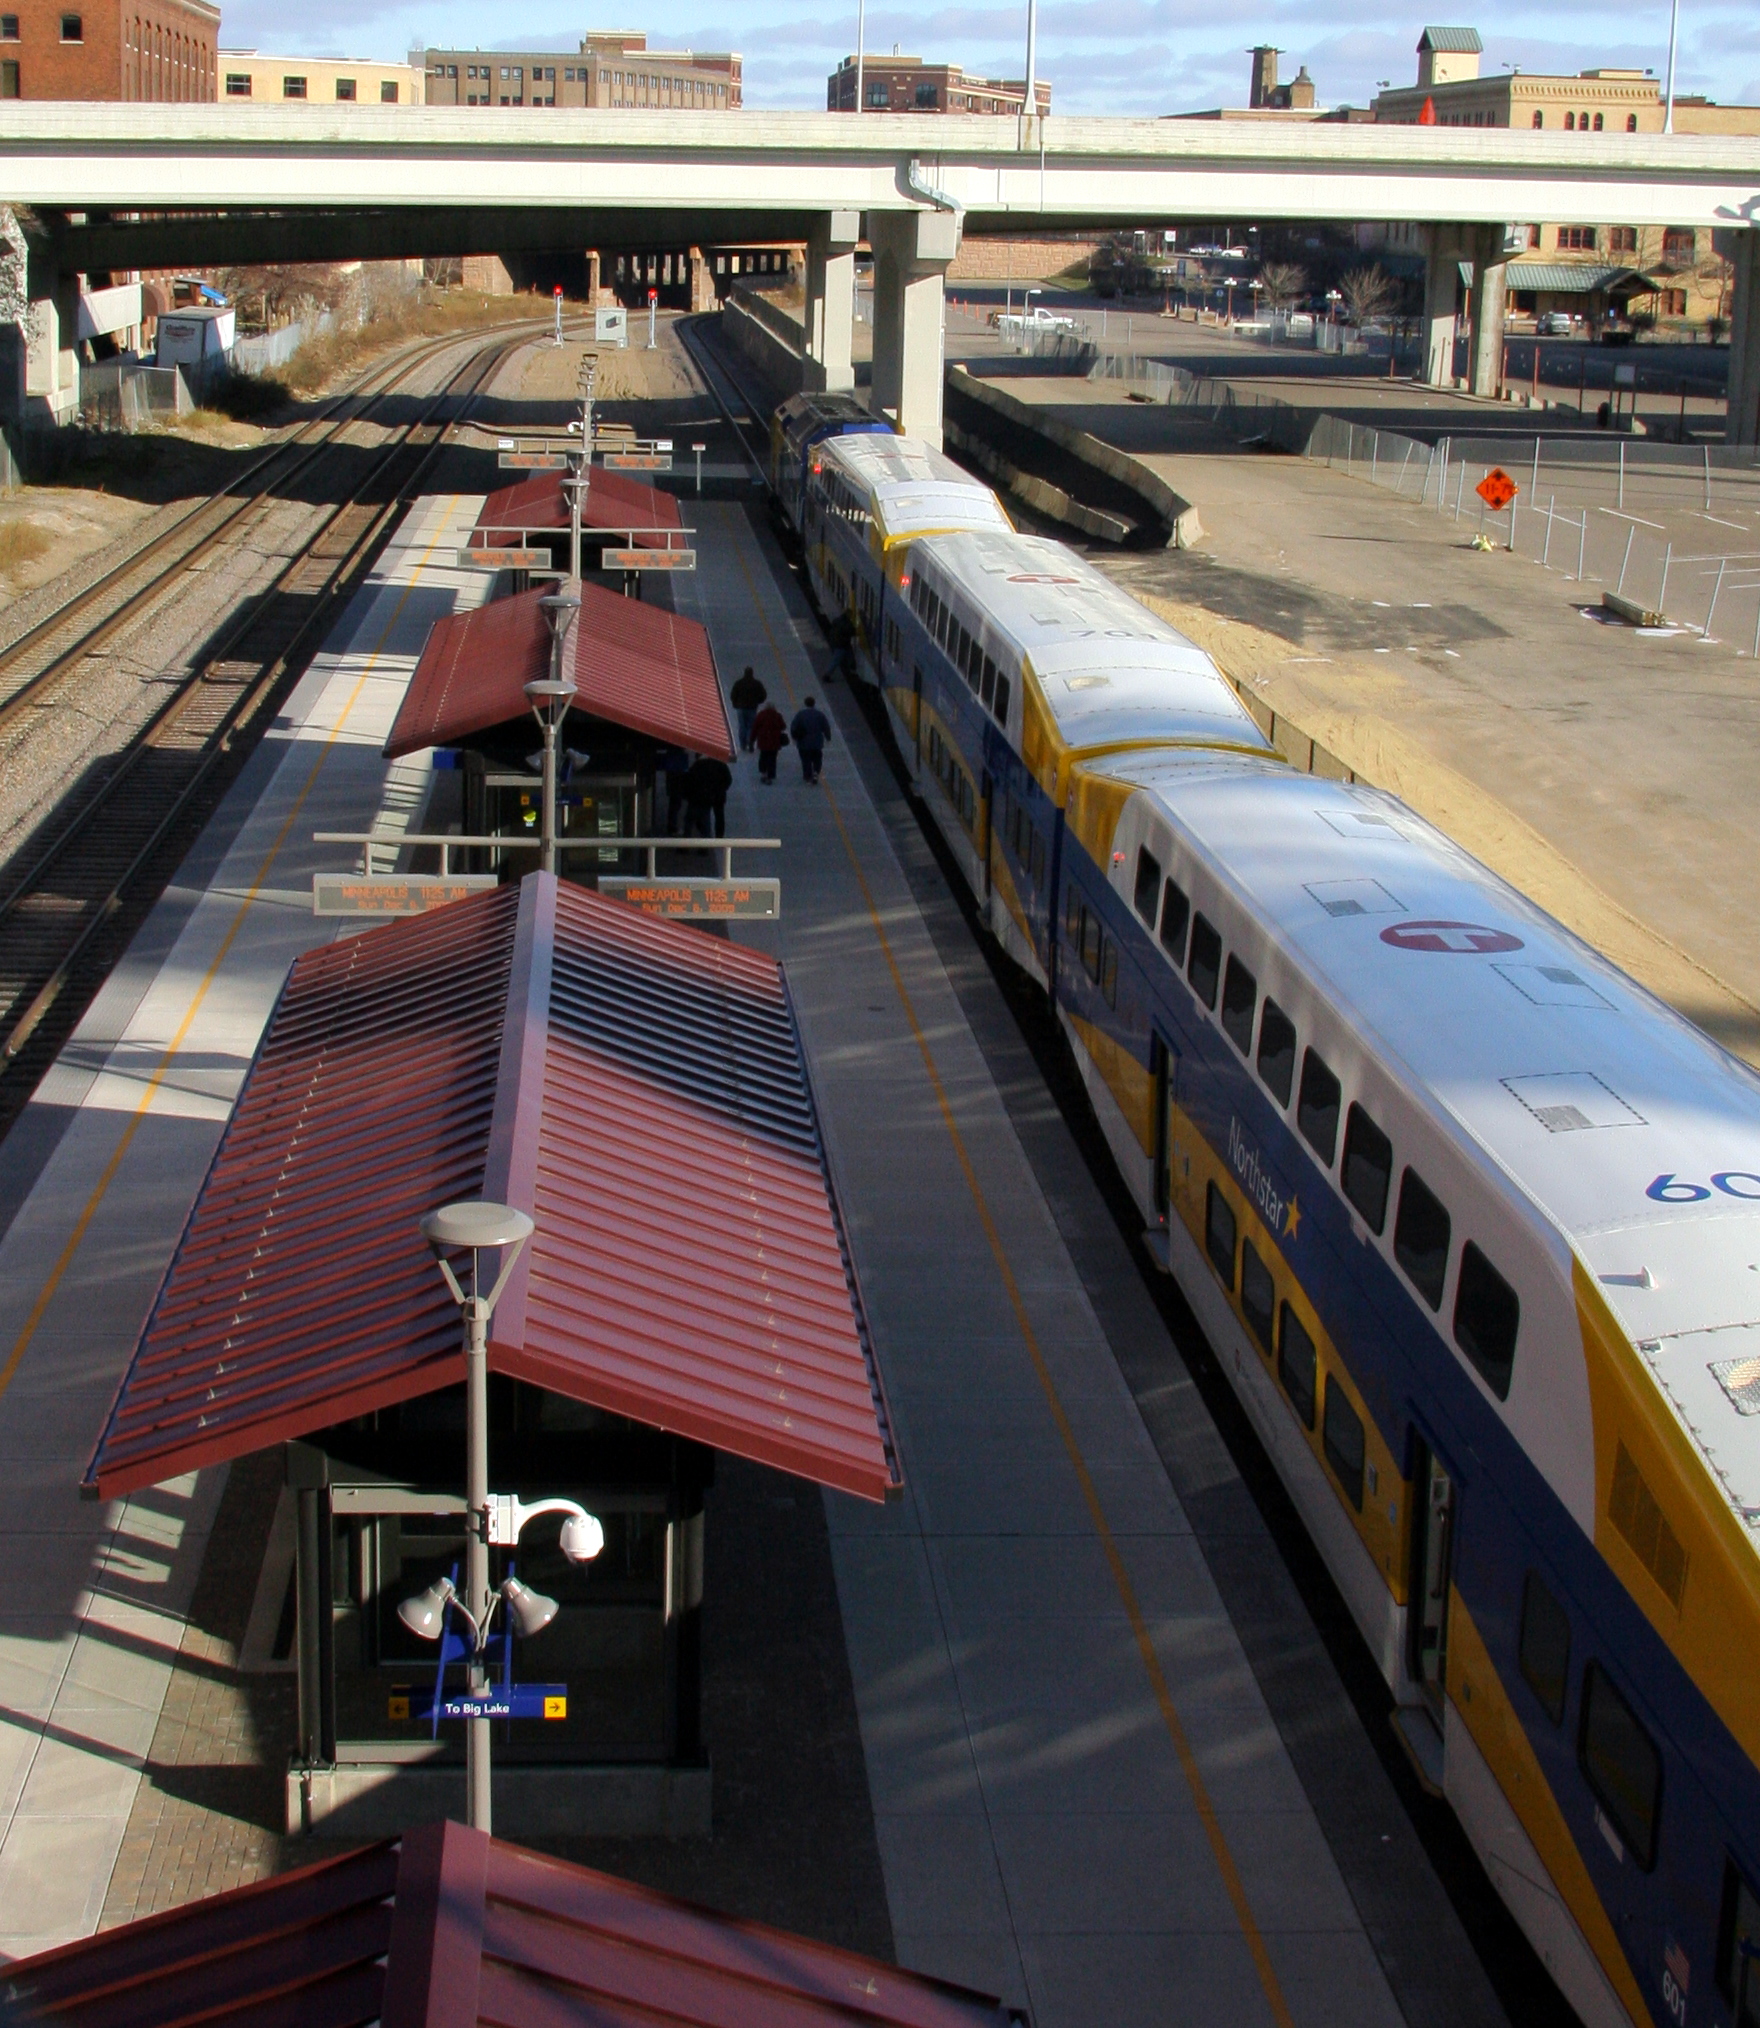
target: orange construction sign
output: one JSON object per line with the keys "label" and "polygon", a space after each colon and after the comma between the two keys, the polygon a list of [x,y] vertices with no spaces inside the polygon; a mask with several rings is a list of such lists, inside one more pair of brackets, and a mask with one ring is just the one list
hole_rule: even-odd
{"label": "orange construction sign", "polygon": [[1515,481],[1501,468],[1492,468],[1474,490],[1493,512],[1501,512],[1516,499],[1519,489]]}

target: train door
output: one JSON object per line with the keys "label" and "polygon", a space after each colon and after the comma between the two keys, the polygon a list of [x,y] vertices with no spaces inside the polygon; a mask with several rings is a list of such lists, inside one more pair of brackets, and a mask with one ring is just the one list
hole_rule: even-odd
{"label": "train door", "polygon": [[983,901],[988,909],[993,886],[993,869],[992,865],[994,784],[989,769],[981,769],[978,818],[979,826],[978,842],[983,866]]}
{"label": "train door", "polygon": [[1444,1462],[1420,1439],[1413,1491],[1413,1552],[1411,1562],[1413,1585],[1408,1614],[1409,1668],[1440,1734],[1443,1727],[1447,1671],[1448,1620],[1457,1498],[1456,1482]]}
{"label": "train door", "polygon": [[1157,1218],[1165,1227],[1170,1215],[1172,1188],[1171,1168],[1172,1130],[1171,1115],[1177,1089],[1178,1054],[1153,1030],[1150,1043],[1151,1077],[1153,1093],[1153,1202]]}

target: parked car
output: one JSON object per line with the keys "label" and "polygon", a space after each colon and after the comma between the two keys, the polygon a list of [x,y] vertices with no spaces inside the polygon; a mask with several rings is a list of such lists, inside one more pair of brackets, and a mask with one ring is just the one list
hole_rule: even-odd
{"label": "parked car", "polygon": [[1573,334],[1574,320],[1570,313],[1555,311],[1543,315],[1538,319],[1537,326],[1538,335],[1545,337],[1567,337]]}

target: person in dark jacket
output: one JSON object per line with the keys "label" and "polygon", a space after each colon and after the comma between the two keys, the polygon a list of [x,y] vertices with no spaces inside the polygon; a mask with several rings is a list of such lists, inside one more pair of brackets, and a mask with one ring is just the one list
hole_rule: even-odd
{"label": "person in dark jacket", "polygon": [[758,755],[760,781],[766,784],[774,784],[778,752],[789,743],[786,722],[774,705],[767,702],[756,714],[753,731],[754,743]]}
{"label": "person in dark jacket", "polygon": [[744,752],[753,751],[753,725],[758,710],[767,700],[767,691],[749,664],[732,686],[728,696],[736,714],[739,747]]}
{"label": "person in dark jacket", "polygon": [[684,777],[684,791],[687,807],[685,833],[699,837],[725,837],[725,800],[734,777],[727,765],[715,756],[703,755],[695,760]]}
{"label": "person in dark jacket", "polygon": [[824,749],[831,736],[831,725],[825,714],[817,708],[813,697],[809,695],[791,723],[789,731],[800,756],[803,782],[811,785],[818,781],[822,769]]}
{"label": "person in dark jacket", "polygon": [[659,778],[665,790],[664,836],[676,836],[682,831],[688,808],[684,788],[685,778],[691,764],[692,756],[688,751],[675,745],[666,745],[659,750],[656,763]]}

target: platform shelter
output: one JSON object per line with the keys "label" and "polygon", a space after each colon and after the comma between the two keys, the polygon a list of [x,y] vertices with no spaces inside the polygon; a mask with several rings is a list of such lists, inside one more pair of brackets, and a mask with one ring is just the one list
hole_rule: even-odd
{"label": "platform shelter", "polygon": [[488,1349],[490,1495],[573,1500],[603,1524],[605,1549],[584,1567],[561,1554],[559,1513],[540,1517],[492,1565],[560,1602],[554,1621],[512,1650],[510,1680],[560,1685],[558,1708],[497,1727],[496,1820],[515,1830],[707,1833],[711,1780],[699,1718],[704,1496],[721,1450],[878,1502],[901,1484],[882,1391],[785,976],[766,955],[652,918],[549,875],[313,950],[296,961],[136,1346],[85,1477],[88,1493],[106,1498],[280,1444],[296,1494],[300,1746],[287,1777],[287,1827],[367,1834],[463,1812],[462,1742],[425,1717],[430,1696],[457,1691],[397,1608],[458,1566],[465,1548],[463,1355],[459,1316],[418,1226],[427,1211],[481,1198],[526,1211],[536,1228],[495,1310]]}
{"label": "platform shelter", "polygon": [[[732,761],[735,748],[707,630],[695,621],[586,582],[563,587],[581,601],[564,641],[561,674],[576,692],[563,724],[558,825],[561,836],[655,836],[655,790],[660,761],[669,747]],[[541,736],[523,685],[551,674],[551,634],[538,589],[443,618],[434,624],[383,752],[394,760],[432,747],[437,763],[463,772],[462,825],[466,836],[537,837]],[[573,853],[566,862],[572,876],[644,869],[639,857]]]}
{"label": "platform shelter", "polygon": [[[606,548],[661,550],[688,548],[689,539],[674,495],[628,476],[592,466],[582,502],[583,569],[599,570]],[[518,547],[547,550],[555,570],[569,569],[570,503],[562,472],[546,471],[495,491],[486,498],[469,541],[471,547]]]}
{"label": "platform shelter", "polygon": [[476,2028],[479,2021],[538,2028],[559,2022],[672,2023],[678,2028],[744,2028],[758,2022],[825,2028],[1003,2028],[1015,2018],[991,1998],[769,1927],[715,1913],[447,1822],[127,1924],[8,1967],[9,2019],[90,2028],[123,2020],[148,2028],[187,2023],[293,2022],[309,2028]]}

